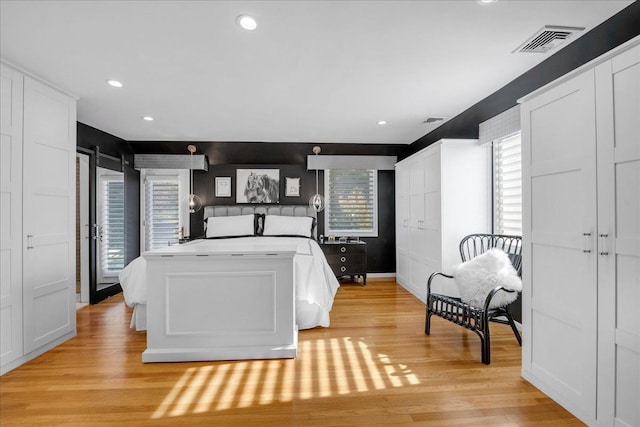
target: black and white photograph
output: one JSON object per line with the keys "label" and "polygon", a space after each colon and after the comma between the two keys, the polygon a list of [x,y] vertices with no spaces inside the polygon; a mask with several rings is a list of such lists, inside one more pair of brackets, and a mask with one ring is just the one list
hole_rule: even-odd
{"label": "black and white photograph", "polygon": [[236,176],[236,203],[279,203],[279,169],[237,169]]}

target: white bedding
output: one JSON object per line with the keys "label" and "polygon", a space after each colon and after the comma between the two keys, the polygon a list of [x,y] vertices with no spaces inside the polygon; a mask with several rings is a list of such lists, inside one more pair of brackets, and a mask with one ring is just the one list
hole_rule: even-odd
{"label": "white bedding", "polygon": [[[330,323],[329,313],[339,284],[318,244],[312,239],[292,237],[263,237],[247,237],[228,239],[202,240],[188,243],[198,245],[207,245],[207,247],[223,247],[229,250],[241,252],[243,246],[259,243],[260,245],[297,244],[297,251],[294,259],[295,269],[295,288],[296,322],[299,329],[308,329],[318,326],[328,327]],[[146,262],[143,257],[138,257],[122,270],[119,276],[126,304],[134,308],[134,312],[131,324],[138,329],[145,329],[146,319],[147,288],[146,273]]]}

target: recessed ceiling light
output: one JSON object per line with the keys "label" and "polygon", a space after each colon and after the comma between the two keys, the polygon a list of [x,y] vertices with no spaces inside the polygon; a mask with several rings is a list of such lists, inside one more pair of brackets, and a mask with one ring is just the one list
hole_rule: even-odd
{"label": "recessed ceiling light", "polygon": [[377,124],[380,125],[386,125],[387,123],[386,121],[382,120],[380,121],[378,121]]}
{"label": "recessed ceiling light", "polygon": [[485,5],[497,2],[497,0],[478,0],[479,3],[483,5]]}
{"label": "recessed ceiling light", "polygon": [[237,23],[244,29],[249,31],[254,30],[257,28],[257,24],[256,20],[252,17],[248,15],[240,15],[237,19]]}
{"label": "recessed ceiling light", "polygon": [[114,80],[108,80],[107,82],[110,86],[118,88],[122,88],[123,86],[123,85],[120,81]]}
{"label": "recessed ceiling light", "polygon": [[149,121],[153,121],[154,119],[153,117],[149,116],[144,116],[143,115],[142,120]]}

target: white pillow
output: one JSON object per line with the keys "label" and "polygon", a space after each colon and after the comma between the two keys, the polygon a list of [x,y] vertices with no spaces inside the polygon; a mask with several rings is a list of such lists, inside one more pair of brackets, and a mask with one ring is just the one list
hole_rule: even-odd
{"label": "white pillow", "polygon": [[305,216],[301,217],[293,216],[288,216],[266,215],[264,222],[264,227],[263,236],[290,236],[311,237],[314,218]]}
{"label": "white pillow", "polygon": [[255,217],[252,213],[248,215],[244,215],[224,217],[207,217],[206,238],[228,237],[249,236],[255,236]]}
{"label": "white pillow", "polygon": [[[500,249],[494,248],[480,255],[459,265],[454,272],[453,276],[463,302],[476,307],[483,308],[487,296],[491,290],[498,286],[502,286],[507,289],[522,291],[522,282],[506,253]],[[518,293],[512,292],[498,291],[491,300],[490,308],[498,308],[509,304],[517,299]]]}

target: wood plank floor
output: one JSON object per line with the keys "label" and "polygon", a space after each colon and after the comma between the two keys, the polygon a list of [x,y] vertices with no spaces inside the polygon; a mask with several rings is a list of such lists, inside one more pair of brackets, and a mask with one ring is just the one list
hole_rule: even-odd
{"label": "wood plank floor", "polygon": [[77,312],[78,337],[0,377],[0,425],[121,425],[310,426],[368,426],[380,424],[402,426],[572,426],[584,425],[562,408],[520,377],[520,348],[508,327],[496,324],[492,328],[492,365],[486,366],[480,362],[479,339],[471,332],[434,317],[431,337],[424,336],[424,305],[394,282],[377,279],[369,281],[366,287],[346,283],[339,289],[332,313],[332,327],[299,332],[299,357],[287,360],[141,364],[141,354],[145,347],[145,334],[128,329],[131,310],[125,306],[121,295]]}

